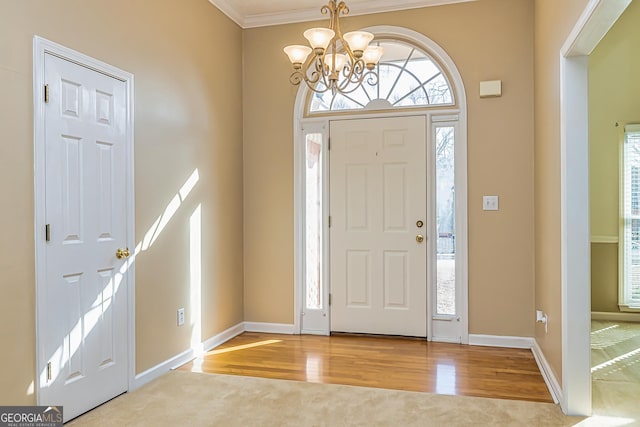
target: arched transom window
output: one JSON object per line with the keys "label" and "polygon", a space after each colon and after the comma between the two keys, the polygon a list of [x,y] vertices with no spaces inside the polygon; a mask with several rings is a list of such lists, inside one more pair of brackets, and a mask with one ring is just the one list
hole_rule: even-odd
{"label": "arched transom window", "polygon": [[453,92],[446,76],[440,67],[428,54],[417,48],[404,42],[393,40],[380,40],[373,42],[384,48],[384,54],[377,68],[378,80],[373,86],[365,81],[359,89],[347,94],[333,94],[330,90],[323,93],[312,93],[308,105],[308,110],[310,114],[334,111],[357,110],[383,110],[401,107],[445,106],[454,104]]}

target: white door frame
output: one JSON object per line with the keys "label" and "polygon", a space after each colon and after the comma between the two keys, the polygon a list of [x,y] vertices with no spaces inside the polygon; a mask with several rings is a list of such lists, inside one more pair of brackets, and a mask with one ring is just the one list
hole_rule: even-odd
{"label": "white door frame", "polygon": [[560,402],[563,411],[569,415],[591,415],[590,331],[590,265],[589,179],[588,56],[618,19],[632,0],[590,0],[560,51],[561,95],[561,228],[562,348],[562,391]]}
{"label": "white door frame", "polygon": [[[328,132],[330,120],[340,120],[417,115],[425,115],[427,119],[428,133],[427,138],[431,138],[430,131],[434,117],[442,116],[442,120],[449,120],[454,116],[458,124],[456,143],[456,223],[458,228],[456,277],[461,287],[459,295],[461,312],[460,342],[465,345],[469,343],[468,310],[468,207],[467,174],[467,108],[466,93],[461,75],[452,59],[438,44],[421,33],[401,27],[389,26],[377,26],[364,29],[380,37],[409,41],[430,54],[443,68],[448,74],[454,92],[457,108],[432,108],[405,110],[391,110],[381,113],[363,113],[327,115],[304,118],[309,89],[303,85],[298,91],[294,108],[294,333],[301,333],[302,298],[305,275],[304,268],[304,228],[305,222],[304,197],[304,162],[303,137],[305,128]],[[325,223],[323,232],[325,247],[323,251],[324,260],[323,273],[327,278],[328,270],[328,227]],[[430,340],[432,334],[432,319],[431,304],[429,300],[427,333]],[[324,208],[328,208],[328,192],[325,181],[324,200]],[[329,286],[324,286],[324,301],[328,300]],[[327,157],[326,148],[323,143],[323,156]],[[328,172],[325,161],[324,179]],[[433,294],[428,287],[428,296]]]}
{"label": "white door frame", "polygon": [[[127,215],[126,223],[127,231],[127,247],[134,248],[134,199],[134,129],[133,98],[134,78],[132,74],[63,46],[34,35],[33,48],[33,63],[34,141],[34,195],[35,219],[34,223],[36,282],[36,372],[35,385],[37,402],[40,402],[41,385],[45,383],[46,371],[46,360],[42,353],[43,349],[41,342],[43,338],[43,319],[39,316],[40,308],[46,305],[42,291],[46,285],[45,199],[45,131],[44,88],[45,82],[44,71],[45,55],[50,54],[112,77],[125,83],[126,103],[127,107],[125,140],[126,146],[126,177],[127,187],[126,191]],[[127,277],[127,304],[128,390],[135,389],[135,281],[134,263],[135,257],[131,257],[128,262],[124,263],[120,273]]]}

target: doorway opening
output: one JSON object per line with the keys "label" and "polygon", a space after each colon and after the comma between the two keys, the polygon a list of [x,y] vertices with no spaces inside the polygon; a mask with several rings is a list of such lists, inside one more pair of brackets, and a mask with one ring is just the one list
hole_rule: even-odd
{"label": "doorway opening", "polygon": [[[333,330],[332,303],[340,300],[334,291],[347,295],[345,286],[337,287],[335,282],[335,248],[330,221],[339,220],[334,216],[336,179],[332,170],[335,129],[347,123],[368,120],[378,122],[417,116],[425,133],[420,142],[424,147],[422,158],[425,163],[420,173],[424,174],[421,211],[415,218],[403,219],[402,227],[410,227],[413,244],[422,244],[426,254],[417,256],[415,263],[426,269],[424,280],[408,275],[408,259],[403,256],[380,258],[383,267],[381,277],[394,270],[409,283],[416,279],[424,291],[424,309],[422,325],[428,340],[468,343],[467,296],[467,193],[466,170],[466,97],[461,77],[450,57],[435,43],[423,35],[403,28],[393,27],[374,27],[367,30],[376,35],[374,42],[383,45],[385,53],[379,66],[380,83],[373,87],[364,86],[350,95],[316,94],[303,87],[299,90],[295,111],[295,267],[295,329],[297,333],[328,334]],[[404,291],[385,289],[382,284],[378,294],[390,296],[395,295],[395,304],[386,303],[389,309],[400,310]],[[353,275],[351,284],[360,283],[360,292],[371,291],[369,282],[357,281]],[[366,258],[360,259],[363,273],[368,268]],[[399,215],[401,206],[386,213]],[[413,197],[414,184],[405,191]],[[351,266],[352,273],[357,263]]]}
{"label": "doorway opening", "polygon": [[590,245],[589,194],[589,116],[588,112],[589,94],[588,76],[589,56],[631,2],[627,0],[616,1],[592,0],[587,5],[560,52],[561,90],[561,235],[562,339],[562,369],[561,388],[558,381],[552,381],[554,390],[558,396],[564,413],[568,415],[591,415],[592,404],[591,389],[590,356],[591,309],[590,304],[590,270],[591,264]]}

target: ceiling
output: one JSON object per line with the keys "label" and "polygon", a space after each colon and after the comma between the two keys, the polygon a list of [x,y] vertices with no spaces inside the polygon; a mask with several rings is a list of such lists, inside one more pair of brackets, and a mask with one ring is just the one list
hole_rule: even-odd
{"label": "ceiling", "polygon": [[[208,0],[243,28],[249,28],[322,19],[329,19],[326,15],[321,14],[320,10],[323,5],[327,4],[328,0]],[[347,4],[350,9],[350,15],[360,15],[380,12],[384,12],[471,1],[476,1],[474,0],[348,0]]]}

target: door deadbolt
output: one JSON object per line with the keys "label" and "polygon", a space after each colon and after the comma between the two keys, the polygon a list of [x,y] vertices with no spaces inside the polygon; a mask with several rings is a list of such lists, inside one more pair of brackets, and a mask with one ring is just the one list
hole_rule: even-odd
{"label": "door deadbolt", "polygon": [[418,228],[422,228],[424,226],[424,222],[422,220],[418,220],[416,223],[416,225]]}

